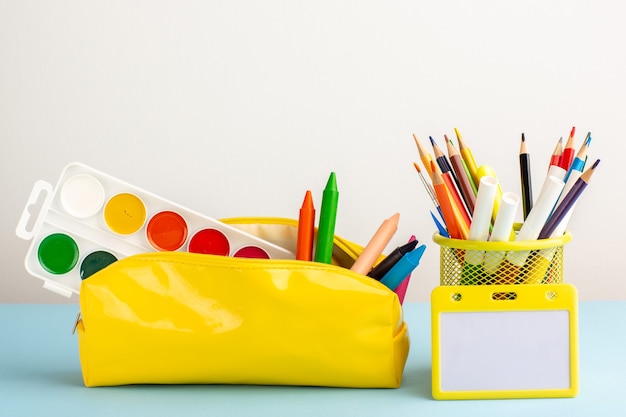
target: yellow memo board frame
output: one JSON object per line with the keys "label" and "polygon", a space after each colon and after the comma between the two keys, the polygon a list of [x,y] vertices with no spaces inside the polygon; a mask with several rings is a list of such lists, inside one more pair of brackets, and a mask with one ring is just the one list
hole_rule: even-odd
{"label": "yellow memo board frame", "polygon": [[577,295],[576,288],[569,284],[534,285],[438,286],[431,293],[432,345],[432,394],[435,399],[486,399],[509,398],[572,397],[578,394],[578,336]]}

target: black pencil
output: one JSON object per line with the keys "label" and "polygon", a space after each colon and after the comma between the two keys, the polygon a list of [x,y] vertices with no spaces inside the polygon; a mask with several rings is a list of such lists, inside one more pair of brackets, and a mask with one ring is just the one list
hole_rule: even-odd
{"label": "black pencil", "polygon": [[433,149],[436,159],[436,161],[440,168],[443,173],[448,172],[452,172],[453,178],[456,176],[450,163],[448,159],[443,152],[438,146],[432,136],[429,136]]}
{"label": "black pencil", "polygon": [[520,168],[521,188],[522,195],[523,213],[524,221],[532,209],[533,203],[531,175],[530,162],[530,156],[527,150],[524,133],[522,133],[519,157]]}

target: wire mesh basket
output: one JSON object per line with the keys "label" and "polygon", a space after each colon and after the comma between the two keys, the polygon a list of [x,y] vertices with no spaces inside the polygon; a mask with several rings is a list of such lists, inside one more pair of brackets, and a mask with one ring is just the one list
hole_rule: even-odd
{"label": "wire mesh basket", "polygon": [[563,265],[564,253],[564,246],[573,238],[567,230],[561,237],[530,241],[490,242],[474,241],[446,238],[437,233],[433,237],[433,241],[440,246],[440,285],[448,286],[453,285],[487,285],[510,284],[556,284],[563,283],[564,271]]}

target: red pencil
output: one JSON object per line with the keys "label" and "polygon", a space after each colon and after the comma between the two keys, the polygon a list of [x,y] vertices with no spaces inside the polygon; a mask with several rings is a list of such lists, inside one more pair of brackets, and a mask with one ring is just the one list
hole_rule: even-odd
{"label": "red pencil", "polygon": [[297,232],[296,259],[310,261],[312,260],[314,235],[315,211],[311,191],[307,189],[299,214],[298,228]]}
{"label": "red pencil", "polygon": [[562,138],[563,140],[562,136],[557,143],[557,144],[551,156],[550,160],[549,167],[554,166],[560,166],[562,154]]}
{"label": "red pencil", "polygon": [[572,163],[574,159],[576,151],[575,148],[574,141],[575,127],[573,127],[567,142],[563,150],[562,157],[561,156],[560,166],[567,171]]}

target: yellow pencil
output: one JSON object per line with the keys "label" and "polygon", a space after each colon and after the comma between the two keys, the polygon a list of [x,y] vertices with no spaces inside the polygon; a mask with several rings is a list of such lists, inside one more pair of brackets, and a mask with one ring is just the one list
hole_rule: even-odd
{"label": "yellow pencil", "polygon": [[478,166],[470,149],[464,141],[460,133],[456,127],[454,129],[457,139],[459,146],[459,150],[469,172],[475,184],[480,184],[480,178],[478,178]]}

